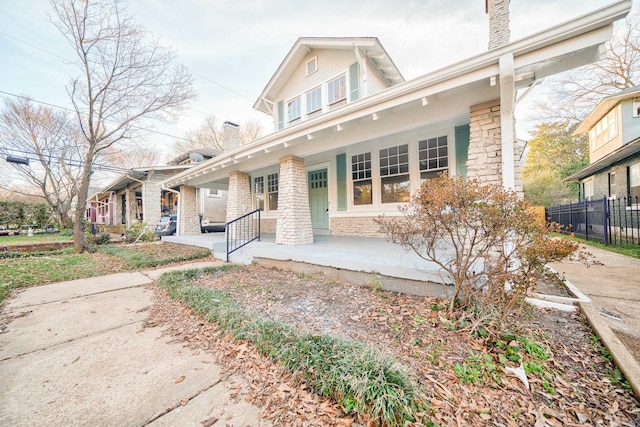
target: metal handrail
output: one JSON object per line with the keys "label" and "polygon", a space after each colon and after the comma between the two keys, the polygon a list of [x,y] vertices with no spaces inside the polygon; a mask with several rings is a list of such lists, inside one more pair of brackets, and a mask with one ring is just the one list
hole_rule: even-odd
{"label": "metal handrail", "polygon": [[251,242],[256,240],[260,241],[260,209],[255,210],[226,223],[225,228],[227,250],[226,251],[226,261],[229,262],[229,255]]}

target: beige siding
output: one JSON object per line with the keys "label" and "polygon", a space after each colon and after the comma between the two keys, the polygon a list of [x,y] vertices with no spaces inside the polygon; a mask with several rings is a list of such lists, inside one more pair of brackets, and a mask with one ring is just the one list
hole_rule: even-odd
{"label": "beige siding", "polygon": [[369,73],[367,77],[367,83],[366,94],[362,95],[361,97],[372,95],[380,91],[389,87],[387,83],[383,78],[377,71],[376,69],[369,65]]}
{"label": "beige siding", "polygon": [[[286,101],[295,96],[306,92],[314,88],[332,78],[337,77],[340,73],[347,72],[350,65],[357,61],[354,51],[350,50],[312,50],[300,64],[285,86],[276,97],[278,101],[282,100]],[[306,62],[317,55],[318,70],[314,73],[308,76],[306,74]]]}

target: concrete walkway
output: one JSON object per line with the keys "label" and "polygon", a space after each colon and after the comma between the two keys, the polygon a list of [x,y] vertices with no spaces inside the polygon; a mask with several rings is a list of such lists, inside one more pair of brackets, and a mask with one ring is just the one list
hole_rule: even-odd
{"label": "concrete walkway", "polygon": [[260,409],[242,400],[231,399],[229,386],[237,380],[227,376],[208,354],[195,354],[181,344],[162,336],[160,328],[142,328],[151,302],[151,292],[145,285],[152,283],[162,272],[179,268],[199,268],[212,263],[194,263],[183,266],[143,272],[125,273],[66,282],[26,289],[8,301],[0,314],[0,426],[69,426],[73,425],[154,426],[202,426],[203,421],[218,418],[225,426],[268,425],[259,418]]}
{"label": "concrete walkway", "polygon": [[[587,301],[580,301],[579,305],[598,336],[602,338],[603,342],[610,351],[620,369],[625,375],[638,397],[640,398],[640,259],[634,258],[590,246],[583,249],[591,254],[600,264],[587,266],[580,262],[572,261],[551,264],[552,268],[565,277],[569,283],[585,296]],[[624,332],[627,347],[613,331]],[[630,352],[627,346],[636,354]]]}

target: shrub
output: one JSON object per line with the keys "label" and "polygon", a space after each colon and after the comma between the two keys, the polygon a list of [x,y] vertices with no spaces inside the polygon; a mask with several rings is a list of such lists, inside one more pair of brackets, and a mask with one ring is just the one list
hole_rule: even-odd
{"label": "shrub", "polygon": [[148,230],[146,222],[141,222],[133,224],[125,230],[125,241],[128,243],[132,243],[140,241],[151,241],[155,240],[154,234]]}
{"label": "shrub", "polygon": [[454,288],[449,307],[449,314],[459,308],[473,308],[465,313],[477,320],[497,321],[499,329],[507,318],[522,307],[527,292],[533,289],[537,280],[554,275],[544,266],[547,262],[563,260],[577,249],[577,243],[552,237],[544,224],[537,221],[526,203],[518,199],[514,192],[505,190],[500,185],[483,185],[477,180],[443,175],[435,179],[427,180],[408,205],[399,207],[400,217],[380,217],[376,220],[387,239],[415,252],[421,258],[436,263]]}
{"label": "shrub", "polygon": [[85,239],[88,244],[95,245],[103,245],[108,244],[110,240],[110,236],[109,233],[103,233],[95,236],[91,235]]}

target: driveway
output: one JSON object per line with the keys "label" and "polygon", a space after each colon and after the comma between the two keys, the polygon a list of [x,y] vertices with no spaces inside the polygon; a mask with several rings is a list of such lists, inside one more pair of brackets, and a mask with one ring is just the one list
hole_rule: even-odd
{"label": "driveway", "polygon": [[[197,354],[163,334],[161,328],[144,328],[152,292],[148,287],[163,270],[117,274],[54,284],[27,289],[8,301],[0,313],[0,426],[68,426],[72,425],[157,426],[194,426],[211,425],[250,426],[268,425],[259,417],[260,409],[240,399],[232,399],[230,387],[242,386],[240,379],[227,375],[209,354]],[[185,267],[202,267],[204,263],[193,263]]]}

